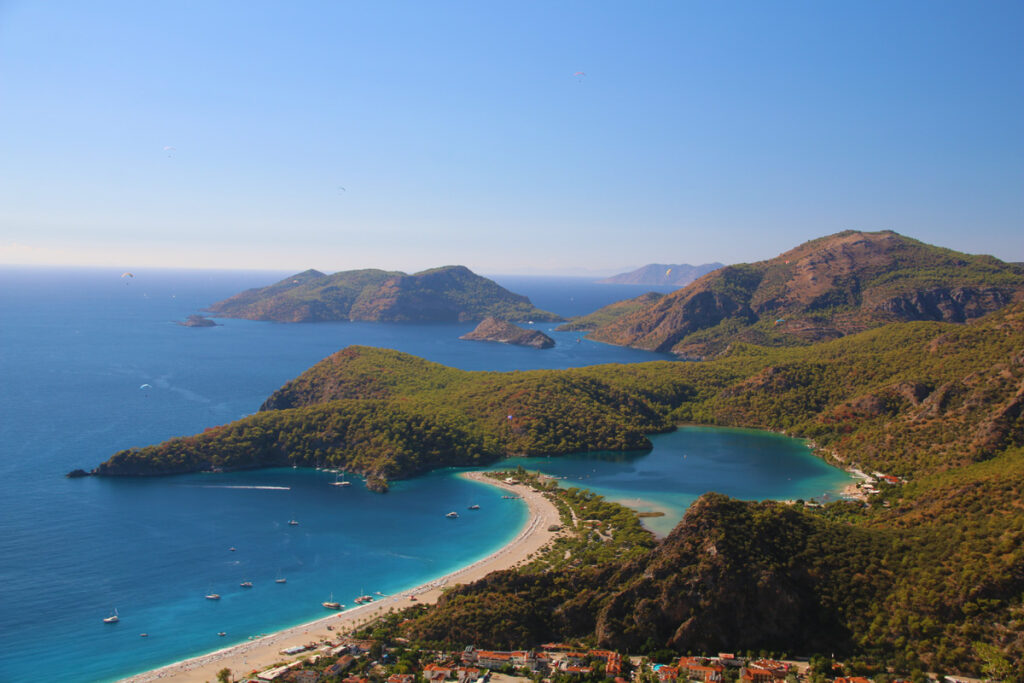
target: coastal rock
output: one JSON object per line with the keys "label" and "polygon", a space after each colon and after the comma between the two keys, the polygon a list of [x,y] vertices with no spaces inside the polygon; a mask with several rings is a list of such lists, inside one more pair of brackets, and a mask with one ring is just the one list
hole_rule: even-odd
{"label": "coastal rock", "polygon": [[89,472],[79,468],[71,471],[66,474],[66,478],[81,478],[91,476],[93,472]]}
{"label": "coastal rock", "polygon": [[553,348],[555,344],[554,340],[547,335],[537,330],[527,330],[505,321],[493,317],[489,317],[484,320],[471,332],[459,337],[464,340],[485,341],[497,342],[543,349]]}
{"label": "coastal rock", "polygon": [[183,321],[178,321],[177,324],[182,326],[191,327],[212,327],[220,325],[211,319],[201,315],[195,314],[191,314]]}

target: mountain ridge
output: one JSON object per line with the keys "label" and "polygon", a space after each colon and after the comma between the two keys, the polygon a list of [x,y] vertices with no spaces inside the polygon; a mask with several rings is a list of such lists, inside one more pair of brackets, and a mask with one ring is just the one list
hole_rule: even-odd
{"label": "mountain ridge", "polygon": [[736,340],[771,346],[800,345],[836,338],[892,322],[920,320],[968,321],[1024,298],[1024,269],[988,256],[973,256],[926,244],[891,231],[863,232],[850,230],[813,240],[765,261],[722,267],[647,306],[597,327],[589,336],[598,341],[672,353],[689,358],[709,358]]}

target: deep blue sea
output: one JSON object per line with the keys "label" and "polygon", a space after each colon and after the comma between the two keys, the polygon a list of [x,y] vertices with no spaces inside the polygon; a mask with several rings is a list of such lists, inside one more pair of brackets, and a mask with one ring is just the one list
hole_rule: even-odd
{"label": "deep blue sea", "polygon": [[[422,583],[485,556],[512,538],[527,519],[524,507],[495,490],[442,472],[395,484],[388,495],[370,494],[360,486],[331,487],[332,473],[290,469],[139,480],[65,479],[72,468],[90,469],[116,451],[198,431],[253,413],[272,391],[331,353],[352,343],[393,348],[467,370],[503,370],[570,367],[613,362],[641,362],[666,356],[600,344],[537,325],[557,340],[556,348],[546,351],[456,339],[473,325],[401,325],[362,323],[279,324],[226,319],[216,328],[186,328],[173,322],[244,289],[272,283],[288,273],[137,270],[125,278],[120,270],[0,267],[0,643],[0,681],[32,680],[41,662],[55,656],[74,664],[66,681],[110,681],[324,615],[320,603],[331,598],[350,605],[357,594],[390,593]],[[593,454],[560,459],[531,459],[530,464],[641,508],[667,511],[666,517],[651,520],[652,529],[670,529],[692,498],[709,489],[747,498],[809,498],[835,489],[847,477],[810,456],[800,442],[773,435],[735,430],[689,429],[655,437],[651,454]],[[569,317],[645,292],[647,287],[596,285],[581,278],[494,277],[507,288],[529,296],[537,306]],[[444,514],[473,504],[482,508],[449,521]],[[121,619],[116,625],[101,622],[116,609]],[[203,599],[210,591],[222,595],[218,602]]]}

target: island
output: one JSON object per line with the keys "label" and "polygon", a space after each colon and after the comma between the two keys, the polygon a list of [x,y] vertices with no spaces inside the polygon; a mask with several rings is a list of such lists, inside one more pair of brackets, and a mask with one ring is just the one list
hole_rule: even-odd
{"label": "island", "polygon": [[445,266],[412,274],[374,269],[346,271],[328,275],[316,270],[309,270],[293,275],[266,287],[248,290],[210,306],[206,312],[221,317],[281,322],[367,321],[380,322],[429,323],[476,322],[492,315],[506,320],[555,322],[563,320],[559,315],[536,308],[527,297],[509,291],[490,279],[477,275],[464,266]]}
{"label": "island", "polygon": [[178,321],[176,324],[187,327],[209,327],[220,326],[215,321],[205,316],[195,314],[191,314],[183,321]]}
{"label": "island", "polygon": [[496,342],[542,349],[554,348],[555,344],[553,339],[539,330],[527,330],[511,323],[492,317],[487,317],[473,331],[458,338],[464,340]]}

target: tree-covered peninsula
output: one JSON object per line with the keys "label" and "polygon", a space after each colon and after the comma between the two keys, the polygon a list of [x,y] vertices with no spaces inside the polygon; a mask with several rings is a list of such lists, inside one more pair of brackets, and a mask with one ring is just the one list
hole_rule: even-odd
{"label": "tree-covered peninsula", "polygon": [[792,653],[835,652],[877,672],[889,666],[978,674],[989,656],[1024,662],[1024,351],[1024,304],[1015,304],[969,323],[925,322],[896,323],[806,347],[763,347],[737,343],[707,363],[667,362],[511,373],[460,371],[394,351],[354,347],[335,353],[274,393],[256,415],[196,435],[117,453],[95,470],[98,475],[141,475],[292,464],[340,466],[369,476],[371,487],[441,466],[482,464],[510,454],[558,454],[589,449],[643,449],[648,435],[684,422],[774,429],[813,439],[822,457],[889,475],[869,504],[845,501],[821,507],[735,501],[710,493],[690,509],[678,527],[664,541],[625,562],[568,556],[554,565],[495,574],[476,584],[453,589],[437,608],[403,626],[406,636],[425,642],[454,642],[469,633],[478,647],[573,638],[612,648],[712,651],[730,647]]}
{"label": "tree-covered peninsula", "polygon": [[418,322],[457,322],[478,321],[490,316],[511,320],[557,321],[562,319],[555,314],[535,308],[527,297],[510,292],[493,281],[475,274],[463,266],[446,266],[411,274],[371,269],[348,271],[328,275],[313,269],[293,275],[267,287],[251,289],[212,305],[206,310],[211,316],[287,322],[357,321]]}

